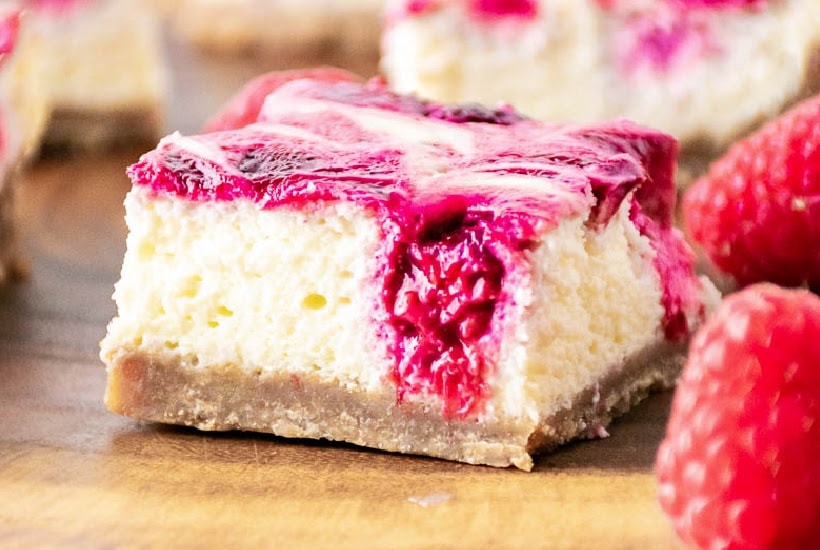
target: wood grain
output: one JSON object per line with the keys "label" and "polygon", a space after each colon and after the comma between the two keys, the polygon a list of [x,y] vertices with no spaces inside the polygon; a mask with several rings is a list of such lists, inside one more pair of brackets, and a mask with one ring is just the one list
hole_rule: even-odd
{"label": "wood grain", "polygon": [[[30,278],[0,293],[0,548],[121,548],[229,546],[233,547],[400,548],[674,548],[674,537],[657,504],[652,466],[669,407],[669,394],[656,395],[612,426],[610,438],[573,444],[538,459],[533,473],[463,465],[431,459],[400,456],[338,444],[298,441],[251,434],[206,434],[187,429],[137,423],[108,413],[102,404],[105,376],[97,346],[115,309],[110,299],[124,249],[123,197],[129,186],[123,170],[142,150],[136,149],[101,155],[48,158],[37,163],[27,174],[22,195],[24,244],[33,267]],[[170,118],[171,125],[191,132],[232,87],[226,83],[220,93],[182,104]],[[204,81],[226,71],[199,66],[188,56],[175,74],[177,90],[198,90]],[[249,66],[230,72],[237,82],[254,71]]]}

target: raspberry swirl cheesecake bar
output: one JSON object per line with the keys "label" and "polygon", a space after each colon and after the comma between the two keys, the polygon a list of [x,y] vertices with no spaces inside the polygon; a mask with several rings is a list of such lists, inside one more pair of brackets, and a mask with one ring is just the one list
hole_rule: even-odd
{"label": "raspberry swirl cheesecake bar", "polygon": [[672,137],[626,121],[589,125],[548,125],[527,119],[508,106],[451,105],[392,93],[379,78],[363,83],[342,72],[269,75],[250,85],[208,127],[214,131],[197,136],[169,135],[128,170],[134,186],[126,198],[127,251],[114,295],[118,310],[100,347],[108,375],[106,402],[111,411],[139,419],[194,426],[204,430],[249,430],[289,437],[321,438],[472,463],[532,469],[532,455],[577,437],[604,436],[607,423],[653,390],[673,385],[690,335],[719,297],[710,282],[695,275],[691,253],[670,221],[676,195],[672,176],[677,146]]}
{"label": "raspberry swirl cheesecake bar", "polygon": [[550,121],[587,121],[626,117],[670,133],[683,142],[684,153],[720,150],[751,127],[781,110],[786,103],[818,86],[817,53],[820,46],[820,2],[813,0],[392,0],[383,35],[382,69],[395,90],[413,92],[444,101],[510,102],[529,116]]}

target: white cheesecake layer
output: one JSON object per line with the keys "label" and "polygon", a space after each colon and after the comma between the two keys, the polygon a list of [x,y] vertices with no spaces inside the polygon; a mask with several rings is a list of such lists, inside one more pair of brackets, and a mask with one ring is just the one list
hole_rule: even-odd
{"label": "white cheesecake layer", "polygon": [[[122,274],[113,295],[119,311],[101,345],[103,360],[110,364],[123,349],[155,356],[179,354],[191,369],[213,369],[227,364],[239,366],[250,376],[261,373],[311,373],[334,386],[341,385],[354,392],[383,392],[395,362],[378,336],[384,332],[373,319],[380,303],[377,253],[382,235],[376,218],[348,203],[334,203],[311,213],[282,208],[262,210],[249,201],[195,203],[181,200],[155,199],[143,188],[134,188],[125,201],[129,233]],[[501,350],[485,415],[535,424],[539,418],[569,406],[574,397],[620,366],[628,356],[663,339],[660,281],[651,263],[653,253],[646,238],[638,234],[624,209],[600,230],[588,229],[580,218],[569,219],[544,236],[526,264],[517,266],[504,277],[509,300],[497,306],[504,309]],[[430,396],[408,396],[428,400]]]}
{"label": "white cheesecake layer", "polygon": [[[684,141],[705,138],[721,145],[761,119],[775,113],[804,86],[813,55],[820,45],[820,3],[813,1],[771,1],[769,9],[761,12],[731,10],[710,14],[708,43],[679,65],[664,71],[625,65],[619,60],[629,38],[631,12],[623,8],[617,15],[600,9],[595,0],[549,0],[540,2],[538,15],[533,19],[508,18],[503,21],[481,22],[465,13],[467,2],[443,2],[442,7],[420,15],[394,17],[387,22],[382,41],[382,69],[395,89],[445,101],[509,102],[528,115],[547,121],[592,121],[626,117],[670,133]],[[632,2],[638,11],[647,9],[638,2]]]}
{"label": "white cheesecake layer", "polygon": [[573,398],[622,366],[629,357],[664,339],[661,323],[664,315],[661,299],[661,281],[651,262],[655,254],[647,238],[640,235],[628,217],[629,206],[627,202],[605,227],[598,230],[587,228],[582,219],[569,220],[544,236],[544,241],[533,256],[532,303],[526,313],[526,321],[519,329],[515,339],[521,348],[513,353],[520,354],[524,382],[522,395],[505,395],[504,410],[513,410],[516,402],[533,403],[542,417],[570,407]]}
{"label": "white cheesecake layer", "polygon": [[126,198],[126,220],[129,232],[121,279],[114,294],[120,314],[110,325],[103,349],[132,345],[150,353],[173,350],[185,357],[196,357],[201,369],[226,363],[243,366],[248,372],[282,370],[298,373],[320,371],[326,379],[366,389],[379,384],[388,367],[375,344],[375,335],[368,329],[374,306],[374,256],[381,236],[375,219],[342,202],[312,214],[285,209],[262,211],[251,201],[197,203],[169,200],[154,200],[143,190],[136,188]]}

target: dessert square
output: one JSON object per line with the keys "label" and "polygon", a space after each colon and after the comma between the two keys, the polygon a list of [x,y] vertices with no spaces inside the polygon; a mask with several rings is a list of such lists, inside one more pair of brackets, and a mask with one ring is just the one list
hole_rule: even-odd
{"label": "dessert square", "polygon": [[711,282],[695,275],[691,251],[671,222],[676,194],[673,175],[678,143],[670,136],[624,120],[592,125],[549,125],[526,118],[511,107],[445,104],[391,92],[380,78],[361,83],[355,76],[311,74],[266,75],[246,89],[210,123],[211,132],[194,136],[171,134],[127,170],[134,184],[126,199],[127,249],[114,296],[118,310],[100,347],[108,378],[105,400],[111,411],[138,419],[193,426],[203,430],[241,430],[342,441],[396,452],[426,455],[471,463],[532,469],[532,456],[576,437],[603,437],[608,422],[655,389],[673,386],[691,334],[719,298]]}

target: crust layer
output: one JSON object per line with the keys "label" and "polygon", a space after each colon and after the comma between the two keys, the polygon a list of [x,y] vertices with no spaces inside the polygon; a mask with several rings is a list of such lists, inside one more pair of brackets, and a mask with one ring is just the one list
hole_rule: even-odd
{"label": "crust layer", "polygon": [[105,402],[112,412],[142,420],[191,426],[210,431],[239,430],[269,433],[279,436],[335,440],[402,453],[425,455],[469,463],[501,467],[514,466],[529,472],[533,465],[532,456],[577,437],[594,437],[605,435],[604,427],[615,417],[623,413],[653,390],[672,387],[683,363],[685,345],[662,343],[633,357],[604,380],[578,394],[570,407],[542,417],[538,423],[511,418],[469,419],[450,419],[442,417],[438,405],[397,401],[394,389],[388,385],[380,393],[348,389],[314,375],[304,376],[281,371],[271,374],[249,371],[233,364],[201,366],[192,358],[166,353],[154,355],[135,349],[121,349],[108,356],[108,380]]}

